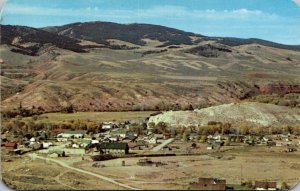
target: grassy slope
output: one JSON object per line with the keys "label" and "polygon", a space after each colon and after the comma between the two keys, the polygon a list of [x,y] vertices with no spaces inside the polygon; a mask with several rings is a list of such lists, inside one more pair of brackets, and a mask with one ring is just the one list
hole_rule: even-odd
{"label": "grassy slope", "polygon": [[[56,122],[58,123],[63,121],[74,120],[88,120],[97,122],[118,121],[136,120],[143,119],[149,116],[149,115],[154,112],[147,111],[143,112],[81,112],[68,114],[60,113],[49,113],[41,115],[38,119],[37,122],[45,123],[50,122]],[[25,120],[31,119],[29,118],[25,118]]]}
{"label": "grassy slope", "polygon": [[[237,90],[220,90],[215,87],[217,83],[233,80],[255,83],[274,81],[289,81],[299,83],[300,64],[300,52],[284,50],[254,45],[244,45],[233,49],[231,54],[223,53],[217,58],[210,58],[184,53],[184,51],[194,46],[183,45],[178,49],[171,49],[163,53],[148,54],[142,57],[142,52],[158,49],[150,46],[137,50],[116,50],[102,49],[94,50],[89,53],[81,54],[68,51],[60,51],[61,55],[54,59],[47,60],[47,54],[40,57],[33,58],[41,61],[28,64],[37,75],[20,95],[12,97],[1,103],[5,106],[13,106],[21,101],[25,107],[40,106],[51,111],[58,111],[62,107],[70,104],[77,105],[78,110],[83,111],[124,110],[129,110],[146,105],[152,111],[158,104],[173,104],[177,103],[185,107],[191,104],[195,105],[227,103],[237,100],[232,94]],[[8,65],[17,62],[5,57]],[[27,61],[33,57],[26,57]],[[12,53],[13,57],[19,55]],[[292,61],[286,59],[291,57]]]}

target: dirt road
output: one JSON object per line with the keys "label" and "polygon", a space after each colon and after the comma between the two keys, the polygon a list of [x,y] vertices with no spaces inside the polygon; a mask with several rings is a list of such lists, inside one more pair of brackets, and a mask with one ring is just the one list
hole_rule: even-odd
{"label": "dirt road", "polygon": [[44,160],[53,162],[58,164],[62,166],[63,167],[73,170],[90,175],[97,177],[101,179],[119,186],[123,187],[127,189],[134,190],[140,190],[140,189],[132,187],[128,185],[120,183],[111,178],[101,175],[91,172],[87,171],[74,167],[70,166],[66,163],[63,161],[57,160],[52,158],[48,158],[39,156],[35,153],[31,154],[30,153],[30,157],[33,159],[35,159],[35,158]]}
{"label": "dirt road", "polygon": [[153,148],[152,151],[156,152],[160,150],[165,146],[169,144],[174,141],[174,138],[171,138],[165,141],[159,145]]}

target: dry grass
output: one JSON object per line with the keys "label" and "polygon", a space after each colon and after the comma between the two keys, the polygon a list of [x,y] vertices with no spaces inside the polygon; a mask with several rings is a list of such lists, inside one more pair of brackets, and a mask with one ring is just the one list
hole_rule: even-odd
{"label": "dry grass", "polygon": [[[222,157],[215,157],[216,153],[209,156],[205,155],[199,156],[187,156],[165,157],[153,157],[152,161],[159,161],[169,164],[161,167],[144,167],[135,165],[139,158],[118,159],[109,161],[100,162],[107,167],[101,168],[94,168],[90,162],[78,165],[84,169],[120,180],[124,183],[139,187],[143,184],[142,188],[147,189],[157,188],[164,189],[186,189],[189,182],[196,181],[198,177],[205,177],[226,178],[228,184],[240,184],[241,180],[241,171],[243,180],[262,180],[277,181],[279,185],[284,181],[293,187],[299,180],[300,172],[296,166],[300,165],[299,156],[300,158],[300,151],[293,153],[288,153],[282,152],[284,148],[277,147],[269,148],[265,146],[251,147],[247,146],[243,148],[237,147],[237,149],[231,150],[217,155]],[[121,160],[125,160],[126,166],[121,166]]]}
{"label": "dry grass", "polygon": [[143,119],[149,116],[149,115],[154,112],[149,111],[146,111],[142,112],[80,112],[68,114],[62,113],[50,113],[44,114],[39,117],[38,122],[59,122],[71,120],[81,120],[85,121],[87,120],[99,122],[115,121],[119,121],[136,120]]}
{"label": "dry grass", "polygon": [[13,189],[24,190],[62,190],[93,189],[97,190],[110,189],[123,189],[119,187],[95,177],[71,171],[62,167],[58,165],[40,160],[36,160],[32,161],[25,157],[15,158],[10,162],[2,162],[2,175],[3,179],[8,186]]}

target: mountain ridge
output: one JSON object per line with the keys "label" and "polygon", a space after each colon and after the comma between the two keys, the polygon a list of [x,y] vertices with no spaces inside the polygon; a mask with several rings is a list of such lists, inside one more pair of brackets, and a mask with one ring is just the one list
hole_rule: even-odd
{"label": "mountain ridge", "polygon": [[[18,107],[21,103],[24,108],[41,107],[47,112],[58,111],[71,106],[77,111],[116,111],[149,110],[183,110],[227,103],[238,102],[245,99],[251,98],[283,105],[299,106],[300,80],[299,76],[300,68],[300,51],[272,47],[256,44],[243,44],[238,46],[228,45],[220,43],[220,38],[208,37],[160,26],[131,24],[123,25],[112,23],[103,27],[91,33],[90,39],[81,35],[89,32],[93,27],[97,28],[103,22],[98,22],[85,29],[77,23],[74,31],[72,25],[56,30],[56,28],[47,28],[53,33],[38,29],[16,26],[1,26],[2,44],[0,48],[1,58],[1,77],[2,81],[1,90],[3,96],[1,102],[3,108]],[[283,97],[268,97],[269,94],[281,92],[284,90]],[[113,28],[126,28],[130,26],[127,31],[113,30]],[[99,41],[92,41],[93,34],[95,34]],[[254,98],[262,93],[265,97]],[[101,30],[107,33],[102,37]],[[133,36],[129,41],[126,36]],[[143,30],[139,31],[140,26]]]}

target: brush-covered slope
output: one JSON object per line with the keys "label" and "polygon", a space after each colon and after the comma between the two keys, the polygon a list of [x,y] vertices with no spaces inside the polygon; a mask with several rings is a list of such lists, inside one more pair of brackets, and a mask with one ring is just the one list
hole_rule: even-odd
{"label": "brush-covered slope", "polygon": [[[229,46],[214,40],[177,30],[159,26],[149,25],[122,25],[111,23],[94,22],[96,23],[78,23],[60,27],[48,28],[49,33],[42,30],[16,26],[5,28],[6,32],[1,34],[7,38],[0,47],[1,59],[1,76],[3,76],[1,87],[3,97],[1,102],[2,108],[17,107],[21,102],[23,107],[41,107],[48,111],[58,111],[71,105],[78,111],[110,111],[133,110],[179,110],[235,102],[262,94],[283,93],[279,96],[292,93],[300,94],[300,51],[296,51],[254,44],[246,44],[238,46]],[[38,43],[38,52],[33,56],[14,50],[17,46],[26,51],[26,47],[34,47]],[[71,51],[70,46],[76,48],[76,44],[83,47],[85,53]],[[95,37],[106,40],[105,45],[93,41]],[[127,34],[117,27],[129,27]],[[96,34],[92,27],[98,28],[103,25]],[[67,48],[55,42],[66,43]],[[142,26],[143,30],[133,30]],[[48,36],[45,40],[43,34],[55,36]],[[186,41],[176,41],[179,39],[186,39]],[[10,87],[18,87],[11,91]],[[173,44],[166,47],[166,43]],[[89,35],[93,38],[84,38]]]}
{"label": "brush-covered slope", "polygon": [[297,46],[285,45],[264,40],[252,38],[248,39],[234,38],[212,37],[208,37],[198,34],[183,31],[163,26],[147,24],[139,24],[135,23],[131,24],[122,24],[107,22],[102,22],[98,21],[96,22],[74,23],[62,26],[45,27],[43,30],[60,35],[78,39],[86,40],[91,41],[102,44],[108,44],[110,39],[115,39],[143,46],[147,44],[146,43],[145,39],[157,40],[164,43],[158,47],[165,47],[171,45],[182,45],[180,44],[191,45],[196,44],[203,41],[214,41],[224,45],[233,46],[237,46],[251,44],[257,44],[270,47],[277,48],[300,51],[300,45]]}
{"label": "brush-covered slope", "polygon": [[61,36],[53,33],[46,32],[46,31],[30,27],[22,26],[0,25],[1,35],[1,44],[13,45],[12,51],[21,53],[33,56],[37,54],[40,48],[46,44],[51,44],[57,47],[77,52],[87,52],[83,48],[83,46],[79,45],[80,41],[79,40],[70,38],[65,36]]}
{"label": "brush-covered slope", "polygon": [[275,125],[300,124],[300,109],[292,109],[288,107],[273,105],[274,104],[252,103],[241,103],[239,104],[228,104],[216,106],[211,107],[198,110],[190,111],[170,111],[154,116],[150,117],[149,122],[152,122],[156,124],[160,122],[164,122],[169,124],[173,126],[206,125],[211,121],[226,123],[228,122],[234,125],[245,123],[251,123],[254,125],[264,126]]}
{"label": "brush-covered slope", "polygon": [[146,45],[145,41],[142,39],[147,39],[158,40],[162,42],[166,42],[166,45],[183,44],[193,44],[190,36],[195,34],[171,28],[156,25],[144,24],[120,24],[108,22],[89,22],[85,23],[75,23],[62,26],[55,27],[47,27],[43,30],[50,32],[61,35],[66,36],[73,38],[87,40],[99,43],[107,43],[107,40],[112,39],[116,39],[132,43],[138,45]]}

